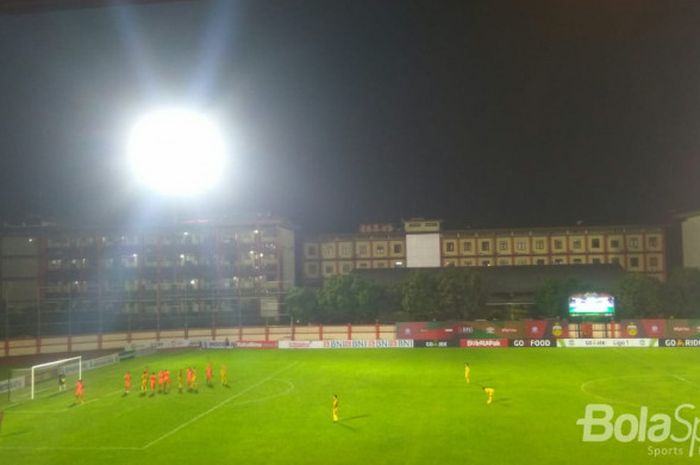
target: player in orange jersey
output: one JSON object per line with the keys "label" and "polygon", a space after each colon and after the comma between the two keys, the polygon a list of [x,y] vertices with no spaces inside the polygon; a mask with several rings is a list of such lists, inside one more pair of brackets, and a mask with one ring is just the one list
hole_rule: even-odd
{"label": "player in orange jersey", "polygon": [[84,387],[83,380],[79,379],[76,384],[75,391],[76,403],[83,404],[84,402]]}
{"label": "player in orange jersey", "polygon": [[211,362],[209,362],[205,370],[206,382],[207,386],[212,387],[213,385],[212,379],[213,377],[213,370]]}
{"label": "player in orange jersey", "polygon": [[131,372],[127,371],[124,376],[124,395],[129,394],[131,387],[132,378],[130,373]]}
{"label": "player in orange jersey", "polygon": [[156,390],[157,377],[155,372],[152,372],[150,376],[150,383],[151,395],[154,395]]}

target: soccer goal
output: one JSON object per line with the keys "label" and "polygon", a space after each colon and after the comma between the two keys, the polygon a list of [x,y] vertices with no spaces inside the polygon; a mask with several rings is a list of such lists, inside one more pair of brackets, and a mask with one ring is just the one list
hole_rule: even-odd
{"label": "soccer goal", "polygon": [[82,378],[82,357],[78,356],[36,365],[29,368],[18,369],[12,370],[11,378],[20,378],[24,380],[23,388],[12,390],[10,394],[11,400],[15,401],[32,399],[58,393],[69,388],[74,385],[77,380]]}

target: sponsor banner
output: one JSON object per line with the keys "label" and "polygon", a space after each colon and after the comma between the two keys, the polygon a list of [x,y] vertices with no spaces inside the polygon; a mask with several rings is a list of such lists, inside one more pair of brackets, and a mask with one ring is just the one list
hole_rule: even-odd
{"label": "sponsor banner", "polygon": [[282,349],[373,349],[396,348],[414,348],[414,341],[410,339],[399,339],[395,340],[379,339],[374,340],[334,340],[312,341],[279,341],[279,348]]}
{"label": "sponsor banner", "polygon": [[88,360],[82,363],[82,370],[85,371],[98,368],[109,365],[117,363],[120,361],[120,353],[116,353],[110,355]]}
{"label": "sponsor banner", "polygon": [[526,324],[522,321],[470,321],[468,322],[463,322],[458,328],[459,337],[463,338],[478,339],[483,339],[492,338],[496,339],[505,338],[524,338],[528,337],[526,330]]}
{"label": "sponsor banner", "polygon": [[594,339],[584,338],[582,339],[558,339],[557,342],[558,347],[575,348],[603,348],[626,347],[659,347],[659,340],[655,338],[617,338],[619,339],[606,338]]}
{"label": "sponsor banner", "polygon": [[654,319],[648,319],[644,320],[623,320],[619,323],[620,327],[620,332],[623,338],[629,338],[650,337],[654,338],[663,337],[665,334],[666,324],[666,320]]}
{"label": "sponsor banner", "polygon": [[569,336],[568,331],[568,321],[534,320],[526,320],[525,322],[526,330],[525,328],[526,334],[523,338],[539,339],[543,338],[547,339],[552,338],[565,338]]}
{"label": "sponsor banner", "polygon": [[443,341],[437,340],[429,341],[417,340],[413,342],[415,348],[438,348],[455,347],[459,347],[459,343],[455,340],[451,340]]}
{"label": "sponsor banner", "polygon": [[[232,342],[233,348],[244,349],[274,349],[278,348],[278,341],[239,341],[237,342]],[[225,344],[225,342],[222,343]]]}
{"label": "sponsor banner", "polygon": [[681,319],[675,320],[667,320],[666,329],[666,337],[669,338],[683,339],[692,338],[700,338],[700,320],[689,320]]}
{"label": "sponsor banner", "polygon": [[372,340],[322,340],[323,348],[336,349],[373,349],[396,348],[414,348],[414,341],[411,339],[398,339],[394,340],[380,339],[376,339]]}
{"label": "sponsor banner", "polygon": [[555,339],[513,339],[509,341],[509,347],[529,347],[544,348],[557,347],[557,343]]}
{"label": "sponsor banner", "polygon": [[323,349],[323,341],[297,341],[283,340],[278,342],[278,349]]}
{"label": "sponsor banner", "polygon": [[659,347],[700,347],[700,338],[691,338],[687,339],[659,339]]}
{"label": "sponsor banner", "polygon": [[5,393],[9,391],[13,391],[21,389],[25,387],[25,377],[23,376],[21,377],[13,378],[6,380],[0,382],[0,393]]}
{"label": "sponsor banner", "polygon": [[447,340],[456,338],[461,324],[454,322],[409,322],[405,323],[396,323],[396,337],[415,340]]}
{"label": "sponsor banner", "polygon": [[233,348],[232,344],[228,341],[224,340],[225,341],[200,341],[200,347],[206,349],[229,349]]}
{"label": "sponsor banner", "polygon": [[460,339],[460,347],[469,348],[497,348],[508,347],[508,339],[502,338],[504,339]]}

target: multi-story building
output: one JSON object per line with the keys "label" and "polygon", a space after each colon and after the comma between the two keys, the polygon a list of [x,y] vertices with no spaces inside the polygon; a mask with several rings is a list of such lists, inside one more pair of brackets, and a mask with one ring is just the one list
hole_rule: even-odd
{"label": "multi-story building", "polygon": [[72,227],[49,224],[30,226],[5,226],[0,231],[0,302],[9,315],[23,313],[37,314],[50,320],[54,314],[92,310],[103,318],[117,315],[132,314],[140,315],[142,320],[150,318],[165,321],[165,315],[226,313],[245,300],[248,307],[254,307],[253,317],[277,319],[281,295],[295,283],[295,235],[293,227],[281,220],[267,217],[257,217],[252,219],[219,221],[198,220],[174,225],[116,229]]}
{"label": "multi-story building", "polygon": [[303,274],[305,283],[314,284],[325,278],[363,268],[463,266],[467,267],[537,265],[617,264],[625,270],[646,273],[662,280],[666,279],[666,230],[660,226],[576,226],[555,228],[481,229],[455,230],[442,230],[440,220],[415,219],[404,221],[403,228],[363,226],[358,234],[325,235],[306,240],[303,245]]}
{"label": "multi-story building", "polygon": [[347,274],[356,269],[396,268],[406,267],[406,245],[405,236],[402,231],[395,231],[393,225],[383,224],[381,225],[362,225],[358,234],[347,234],[325,235],[319,236],[314,239],[303,243],[303,273],[305,284],[319,284],[322,279],[341,274]]}

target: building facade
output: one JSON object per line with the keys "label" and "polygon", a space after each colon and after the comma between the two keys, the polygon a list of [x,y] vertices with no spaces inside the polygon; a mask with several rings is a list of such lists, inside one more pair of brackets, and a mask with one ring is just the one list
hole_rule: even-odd
{"label": "building facade", "polygon": [[318,284],[325,278],[348,273],[355,269],[411,267],[452,266],[476,267],[489,266],[615,264],[628,271],[641,272],[665,281],[667,271],[666,232],[662,226],[579,226],[552,228],[442,230],[439,220],[409,219],[399,228],[382,225],[378,227],[364,225],[358,234],[324,235],[308,239],[303,244],[303,277],[306,284]]}
{"label": "building facade", "polygon": [[[244,301],[249,317],[277,319],[282,296],[295,282],[295,229],[284,221],[266,217],[257,217],[252,219],[219,221],[198,220],[174,225],[135,229],[78,228],[49,224],[33,226],[4,226],[0,238],[0,302],[10,317],[24,313],[42,316],[46,326],[54,316],[65,326],[65,313],[99,315],[105,325],[109,318],[121,320],[123,315],[139,315],[140,321],[155,320],[158,324],[178,315],[211,315],[217,312],[222,318],[238,309],[238,318]],[[73,317],[73,326],[82,322]]]}

